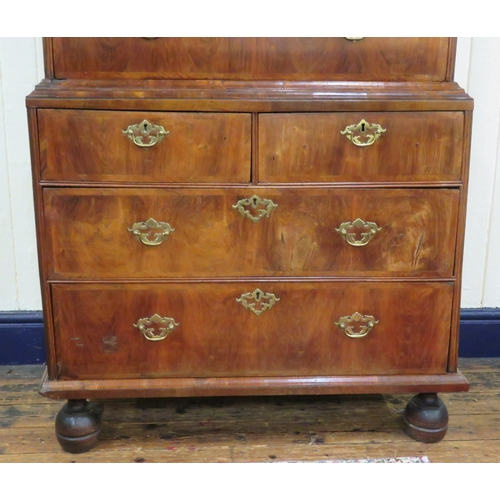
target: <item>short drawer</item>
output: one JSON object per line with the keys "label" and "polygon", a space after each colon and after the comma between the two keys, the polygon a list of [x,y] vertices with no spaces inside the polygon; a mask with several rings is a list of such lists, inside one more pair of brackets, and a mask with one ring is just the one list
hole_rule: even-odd
{"label": "short drawer", "polygon": [[453,276],[459,194],[458,189],[279,189],[228,188],[224,189],[184,189],[44,188],[43,193],[48,275],[50,279],[152,278],[231,276],[382,276],[448,277]]}
{"label": "short drawer", "polygon": [[314,283],[241,282],[237,283],[101,284],[97,285],[53,284],[52,291],[56,355],[60,378],[74,379],[113,378],[250,376],[314,376],[343,375],[437,374],[446,373],[449,342],[453,285],[449,283]]}
{"label": "short drawer", "polygon": [[42,180],[114,182],[195,182],[206,183],[213,182],[244,183],[250,181],[251,127],[250,114],[230,113],[128,112],[43,109],[38,111],[41,169]]}
{"label": "short drawer", "polygon": [[396,112],[374,113],[303,113],[263,114],[259,115],[259,145],[258,150],[259,180],[265,183],[336,182],[418,182],[457,181],[461,179],[462,157],[462,145],[464,130],[464,115],[460,112]]}
{"label": "short drawer", "polygon": [[449,38],[417,37],[368,37],[358,40],[342,38],[306,37],[201,37],[118,38],[102,37],[98,38],[56,37],[52,41],[55,78],[101,79],[114,78],[157,79],[212,79],[265,80],[276,79],[297,80],[432,81],[444,81],[450,78],[453,41]]}

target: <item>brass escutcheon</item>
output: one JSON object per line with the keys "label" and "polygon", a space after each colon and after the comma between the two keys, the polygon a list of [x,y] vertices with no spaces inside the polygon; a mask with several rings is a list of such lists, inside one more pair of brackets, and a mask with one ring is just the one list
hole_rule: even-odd
{"label": "brass escutcheon", "polygon": [[[269,217],[271,212],[275,209],[278,205],[271,200],[266,199],[262,199],[258,196],[254,194],[251,198],[244,199],[240,200],[234,205],[231,207],[235,209],[244,217],[246,217],[256,223],[264,217]],[[257,215],[254,215],[248,210],[244,207],[250,207],[257,211]],[[258,208],[263,207],[265,208]]]}
{"label": "brass escutcheon", "polygon": [[[127,127],[127,129],[121,132],[128,137],[133,143],[139,147],[145,148],[149,148],[162,141],[165,136],[169,134],[162,126],[151,124],[148,120],[144,120],[139,124],[134,124]],[[146,138],[150,142],[143,143]]]}
{"label": "brass escutcheon", "polygon": [[[352,222],[343,222],[338,228],[334,229],[341,234],[347,242],[349,244],[356,247],[367,245],[377,232],[382,230],[373,222],[366,222],[359,218]],[[360,229],[364,231],[360,233],[361,235],[361,239],[356,239],[357,233],[354,229]]]}
{"label": "brass escutcheon", "polygon": [[248,311],[248,309],[258,316],[259,316],[265,311],[271,309],[276,302],[281,300],[271,293],[266,293],[260,290],[261,289],[257,289],[253,292],[242,294],[240,298],[236,299],[236,302],[241,303]]}
{"label": "brass escutcheon", "polygon": [[[152,317],[139,319],[133,326],[139,330],[147,340],[154,341],[159,341],[164,339],[179,325],[173,318],[163,317],[155,313]],[[153,323],[159,325],[159,333],[156,335],[154,327],[149,328]]]}
{"label": "brass escutcheon", "polygon": [[380,137],[382,133],[387,131],[378,124],[371,124],[363,119],[357,124],[353,124],[346,127],[345,130],[340,132],[343,135],[356,146],[363,147],[369,146],[376,142]]}
{"label": "brass escutcheon", "polygon": [[[132,227],[127,230],[132,232],[135,237],[144,244],[148,246],[155,246],[159,245],[168,237],[170,233],[176,231],[168,223],[162,222],[158,222],[152,218],[151,218],[146,221],[134,223]],[[154,241],[149,239],[150,232],[155,229],[160,230],[153,233],[154,237]]]}
{"label": "brass escutcheon", "polygon": [[[353,315],[349,316],[341,317],[338,322],[334,323],[349,337],[354,338],[360,338],[365,337],[374,326],[376,324],[380,322],[370,315],[363,315],[356,311]],[[356,326],[351,323],[357,323],[361,325],[359,331],[354,331],[354,327]]]}

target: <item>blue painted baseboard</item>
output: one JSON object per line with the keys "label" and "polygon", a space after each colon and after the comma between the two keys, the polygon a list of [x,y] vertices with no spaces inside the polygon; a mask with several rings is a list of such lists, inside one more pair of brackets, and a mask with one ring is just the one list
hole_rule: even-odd
{"label": "blue painted baseboard", "polygon": [[43,316],[41,311],[21,311],[17,312],[0,312],[0,365],[35,364],[43,364],[46,358],[44,338],[44,329]]}
{"label": "blue painted baseboard", "polygon": [[[43,364],[45,360],[44,328],[42,312],[38,311],[21,311],[19,312],[0,312],[0,365],[37,364]],[[500,308],[490,309],[461,309],[459,352],[459,357],[500,357]]]}
{"label": "blue painted baseboard", "polygon": [[459,348],[459,357],[500,357],[500,308],[483,308],[479,309],[461,309]]}

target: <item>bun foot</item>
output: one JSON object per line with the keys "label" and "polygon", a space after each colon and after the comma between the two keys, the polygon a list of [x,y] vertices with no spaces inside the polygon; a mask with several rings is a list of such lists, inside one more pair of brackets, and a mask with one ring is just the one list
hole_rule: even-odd
{"label": "bun foot", "polygon": [[406,433],[412,438],[418,441],[426,443],[435,443],[441,441],[447,432],[448,426],[448,412],[446,406],[436,393],[422,393],[413,397],[407,405],[404,414],[404,428]]}
{"label": "bun foot", "polygon": [[68,400],[68,403],[63,406],[56,417],[55,427],[55,431],[58,442],[64,450],[70,453],[83,453],[89,451],[97,444],[101,426],[101,421],[102,407],[88,402],[84,399],[80,400]]}

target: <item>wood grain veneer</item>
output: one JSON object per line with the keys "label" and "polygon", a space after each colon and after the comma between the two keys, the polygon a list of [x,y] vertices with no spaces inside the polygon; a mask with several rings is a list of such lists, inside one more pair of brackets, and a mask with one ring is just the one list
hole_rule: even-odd
{"label": "wood grain veneer", "polygon": [[343,38],[298,38],[294,37],[280,38],[223,38],[205,37],[144,39],[140,38],[53,38],[54,73],[57,79],[79,78],[90,79],[109,78],[176,79],[226,79],[249,80],[257,79],[403,81],[408,80],[431,81],[443,81],[449,77],[449,50],[451,38],[367,38],[356,43]]}
{"label": "wood grain veneer", "polygon": [[[451,181],[460,179],[462,160],[461,142],[464,134],[464,115],[460,112],[369,113],[297,113],[261,114],[259,118],[259,157],[260,181],[265,182],[324,182]],[[357,124],[363,119],[369,123],[379,124],[385,130],[374,144],[368,147],[356,146],[340,133],[350,125]]]}
{"label": "wood grain veneer", "polygon": [[[81,279],[252,276],[352,276],[452,277],[454,272],[454,255],[448,250],[455,245],[459,191],[455,189],[426,190],[422,189],[257,189],[253,188],[197,189],[132,189],[46,188],[43,193],[46,230],[48,277],[52,279]],[[175,230],[159,246],[149,247],[137,240],[129,230],[135,222],[145,221],[150,218],[170,224]],[[337,230],[343,222],[352,222],[359,217],[368,222],[375,222],[381,229],[365,247],[350,246]],[[268,216],[255,223],[232,208],[239,200],[250,198],[254,193],[279,205]],[[361,239],[361,229],[356,231],[356,238]]]}
{"label": "wood grain veneer", "polygon": [[[53,109],[39,111],[41,174],[43,180],[115,181],[130,182],[144,181],[183,182],[248,182],[250,178],[250,144],[251,123],[249,114],[198,113],[110,112]],[[140,123],[147,119],[151,124],[163,126],[169,133],[163,140],[152,147],[142,148],[134,144],[123,132],[128,126]]]}
{"label": "wood grain veneer", "polygon": [[[378,375],[403,374],[446,374],[446,358],[453,287],[451,283],[281,283],[277,282],[255,283],[250,282],[241,283],[182,284],[52,285],[59,379],[76,379],[174,377]],[[179,325],[164,341],[156,342],[146,340],[134,325],[139,319],[155,315],[174,319]],[[373,315],[380,322],[363,338],[350,338],[334,324],[342,317],[356,313]],[[257,316],[236,301],[243,293],[252,292],[257,288],[276,295],[280,300],[270,309]]]}
{"label": "wood grain veneer", "polygon": [[47,397],[57,399],[80,398],[137,398],[239,396],[275,395],[364,394],[387,394],[430,391],[441,392],[466,392],[469,388],[469,382],[461,372],[457,371],[439,375],[413,375],[361,376],[298,377],[260,377],[171,378],[77,380],[58,380],[50,379],[45,372],[40,385],[40,393]]}
{"label": "wood grain veneer", "polygon": [[[48,355],[42,395],[69,399],[56,420],[56,435],[63,448],[72,452],[86,450],[96,443],[102,416],[86,398],[292,394],[355,394],[385,392],[420,392],[404,413],[408,434],[430,443],[447,433],[447,411],[436,391],[467,391],[469,383],[457,369],[459,310],[473,101],[453,80],[456,40],[452,38],[364,38],[356,43],[342,38],[69,38],[44,39],[46,77],[27,98],[40,265]],[[176,229],[159,246],[144,246],[128,229],[152,217]],[[122,133],[128,126],[146,121],[170,131],[152,148],[140,148]],[[366,246],[350,246],[335,229],[358,218],[381,228]],[[133,324],[156,313],[180,323],[166,339],[148,341]],[[363,119],[387,129],[373,145],[355,147],[340,132]],[[362,338],[350,338],[334,323],[357,312],[375,317],[379,322]],[[232,206],[255,195],[273,202],[276,208],[256,223],[238,213]],[[259,288],[281,299],[259,316],[244,308],[236,299]]]}
{"label": "wood grain veneer", "polygon": [[46,80],[41,81],[27,99],[28,106],[43,109],[53,109],[57,98],[57,109],[124,110],[231,112],[266,112],[413,111],[452,111],[473,109],[473,101],[456,82],[383,82],[323,81],[317,82],[289,81],[185,80]]}

